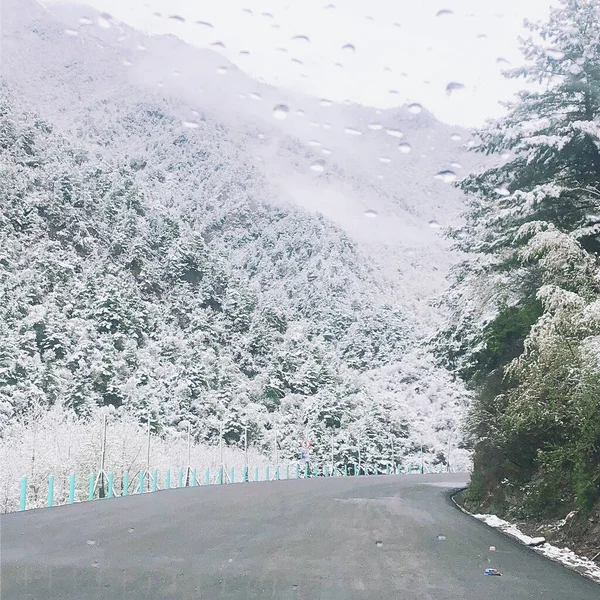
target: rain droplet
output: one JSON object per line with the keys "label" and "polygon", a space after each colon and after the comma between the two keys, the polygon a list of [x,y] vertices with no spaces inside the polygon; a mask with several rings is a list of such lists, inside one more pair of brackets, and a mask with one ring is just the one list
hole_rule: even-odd
{"label": "rain droplet", "polygon": [[445,183],[450,183],[455,181],[457,177],[455,172],[450,170],[445,170],[438,172],[434,177],[434,178],[442,181]]}
{"label": "rain droplet", "polygon": [[174,70],[176,71],[172,71],[174,72],[172,73],[174,77],[178,77],[181,76],[181,72],[177,70]]}
{"label": "rain droplet", "polygon": [[342,50],[345,51],[349,51],[353,53],[356,52],[356,49],[354,45],[349,43],[342,46]]}
{"label": "rain droplet", "polygon": [[160,88],[164,87],[164,83],[163,81],[159,81],[157,84],[158,87]]}
{"label": "rain droplet", "polygon": [[146,46],[141,43],[138,43],[137,48],[138,51],[146,51]]}
{"label": "rain droplet", "polygon": [[273,112],[273,117],[280,120],[287,118],[289,112],[289,108],[287,105],[283,104],[279,104],[274,107]]}
{"label": "rain droplet", "polygon": [[422,111],[422,106],[418,103],[413,103],[408,106],[408,111],[412,114],[420,114]]}
{"label": "rain droplet", "polygon": [[506,185],[501,185],[494,189],[494,192],[501,196],[506,197],[510,195],[510,191],[508,189]]}
{"label": "rain droplet", "polygon": [[577,74],[581,73],[582,69],[579,65],[575,64],[572,64],[568,69],[570,73],[574,75],[579,75]]}
{"label": "rain droplet", "polygon": [[185,18],[179,15],[171,15],[167,18],[170,20],[181,23],[185,23]]}
{"label": "rain droplet", "polygon": [[381,547],[383,546],[383,542],[378,540],[377,542],[376,540],[376,545],[377,547]]}
{"label": "rain droplet", "polygon": [[327,10],[334,9],[337,7],[333,4],[328,4],[325,8]]}
{"label": "rain droplet", "polygon": [[130,533],[133,533],[134,532],[134,528],[133,527],[131,527],[126,530]]}
{"label": "rain droplet", "polygon": [[377,217],[377,213],[375,210],[369,209],[364,212],[364,216],[372,219]]}
{"label": "rain droplet", "polygon": [[449,96],[455,93],[460,91],[464,91],[465,87],[465,85],[461,83],[457,82],[449,82],[446,86],[446,94]]}
{"label": "rain droplet", "polygon": [[65,28],[64,33],[69,36],[75,37],[79,36],[79,32],[75,30],[71,29],[66,29]]}
{"label": "rain droplet", "polygon": [[502,57],[498,57],[496,60],[496,63],[499,64],[504,64],[508,65],[511,63],[506,58]]}
{"label": "rain droplet", "polygon": [[323,126],[324,129],[331,129],[332,127],[333,126],[329,123],[324,123]]}
{"label": "rain droplet", "polygon": [[440,541],[444,541],[446,540],[446,536],[444,535],[438,535],[438,540]]}
{"label": "rain droplet", "polygon": [[215,47],[226,48],[225,44],[221,41],[211,42],[210,46]]}
{"label": "rain droplet", "polygon": [[226,66],[222,66],[217,69],[217,73],[222,74],[223,74],[227,73],[227,69],[228,70]]}
{"label": "rain droplet", "polygon": [[310,168],[312,171],[321,173],[325,171],[325,161],[321,159],[314,161],[310,166]]}
{"label": "rain droplet", "polygon": [[398,146],[398,150],[402,153],[407,154],[411,152],[411,146],[407,143],[403,143]]}
{"label": "rain droplet", "polygon": [[79,24],[82,25],[86,26],[93,25],[93,21],[91,18],[87,17],[81,17],[79,20]]}
{"label": "rain droplet", "polygon": [[452,168],[455,169],[461,169],[462,167],[462,165],[461,164],[456,162],[452,162],[451,165]]}
{"label": "rain droplet", "polygon": [[456,133],[455,133],[451,135],[451,140],[454,141],[460,141],[462,140],[462,136],[460,134]]}
{"label": "rain droplet", "polygon": [[345,133],[349,135],[359,136],[362,135],[362,132],[354,128],[348,127],[347,126],[344,130]]}
{"label": "rain droplet", "polygon": [[250,54],[251,53],[247,50],[243,50],[239,52],[240,57],[241,56],[249,56]]}
{"label": "rain droplet", "polygon": [[484,40],[486,40],[488,36],[486,36],[488,35],[483,33],[478,35],[477,34],[477,39]]}
{"label": "rain droplet", "polygon": [[397,95],[399,92],[397,90],[393,89],[389,90],[388,89],[388,93],[393,95]]}
{"label": "rain droplet", "polygon": [[259,133],[257,136],[257,138],[261,140],[265,139],[265,135],[263,133]]}
{"label": "rain droplet", "polygon": [[334,63],[334,67],[335,66],[339,68],[343,68],[343,64],[339,62],[335,62],[337,63]]}
{"label": "rain droplet", "polygon": [[389,128],[387,129],[386,130],[386,134],[392,137],[400,138],[404,138],[404,134],[398,129],[393,128]]}
{"label": "rain droplet", "polygon": [[333,103],[331,100],[325,99],[321,99],[320,101],[320,105],[324,107],[331,107]]}
{"label": "rain droplet", "polygon": [[292,41],[297,41],[307,43],[311,42],[310,41],[309,37],[305,35],[296,35],[291,38]]}
{"label": "rain droplet", "polygon": [[297,109],[295,112],[296,115],[302,117],[306,116],[305,115],[305,112],[301,109]]}
{"label": "rain droplet", "polygon": [[547,49],[546,52],[546,56],[551,59],[554,60],[561,60],[564,58],[565,54],[564,52],[558,49]]}
{"label": "rain droplet", "polygon": [[251,9],[247,8],[243,8],[242,11],[243,12],[249,15],[253,15],[253,11]]}
{"label": "rain droplet", "polygon": [[296,58],[292,58],[291,61],[300,65],[303,65],[303,63],[300,59]]}
{"label": "rain droplet", "polygon": [[127,59],[123,59],[122,62],[123,65],[126,66],[132,66],[133,64],[133,62],[131,60]]}
{"label": "rain droplet", "polygon": [[202,26],[207,28],[212,29],[214,28],[212,24],[209,22],[199,20],[194,23],[197,25]]}
{"label": "rain droplet", "polygon": [[452,10],[446,9],[440,9],[436,14],[437,17],[441,17],[453,15],[454,14]]}
{"label": "rain droplet", "polygon": [[382,125],[378,123],[370,123],[368,126],[369,129],[373,131],[378,131],[383,129],[383,125]]}
{"label": "rain droplet", "polygon": [[261,98],[260,94],[259,94],[255,92],[251,92],[249,95],[250,98],[254,100],[260,100]]}
{"label": "rain droplet", "polygon": [[441,227],[441,225],[435,220],[430,220],[428,223],[429,227],[433,229],[440,229]]}
{"label": "rain droplet", "polygon": [[193,121],[184,121],[183,125],[188,128],[195,129],[199,127],[199,125],[197,122]]}
{"label": "rain droplet", "polygon": [[322,145],[320,141],[316,140],[310,140],[309,143],[309,145],[315,147],[319,147]]}
{"label": "rain droplet", "polygon": [[266,18],[274,19],[272,18],[274,18],[273,14],[272,14],[268,12],[262,12],[261,15],[262,16]]}
{"label": "rain droplet", "polygon": [[312,127],[318,128],[321,127],[320,123],[312,121],[308,124]]}
{"label": "rain droplet", "polygon": [[98,16],[97,21],[98,25],[102,28],[107,29],[111,27],[112,23],[112,16],[108,13],[102,13]]}
{"label": "rain droplet", "polygon": [[511,153],[507,151],[504,152],[500,154],[502,155],[500,155],[502,159],[507,160],[511,157]]}
{"label": "rain droplet", "polygon": [[86,544],[91,546],[96,544],[96,541],[94,540],[88,540],[87,539]]}
{"label": "rain droplet", "polygon": [[391,163],[391,158],[381,156],[383,157],[379,157],[379,161],[382,163],[387,164]]}
{"label": "rain droplet", "polygon": [[321,150],[322,154],[328,156],[332,154],[332,151],[330,149],[324,148],[322,149]]}

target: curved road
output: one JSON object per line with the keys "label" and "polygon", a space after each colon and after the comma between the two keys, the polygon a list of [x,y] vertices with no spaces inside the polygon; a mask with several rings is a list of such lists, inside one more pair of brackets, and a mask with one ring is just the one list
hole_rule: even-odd
{"label": "curved road", "polygon": [[[1,521],[2,600],[99,600],[231,599],[408,600],[599,600],[600,586],[552,562],[459,511],[447,496],[451,488],[461,487],[465,475],[406,475],[271,482],[189,488],[5,515]],[[488,566],[503,572],[502,578],[483,575]]]}

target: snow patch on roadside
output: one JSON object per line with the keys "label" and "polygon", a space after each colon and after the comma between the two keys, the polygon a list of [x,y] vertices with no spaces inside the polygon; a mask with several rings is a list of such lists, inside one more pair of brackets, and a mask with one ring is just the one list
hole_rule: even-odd
{"label": "snow patch on roadside", "polygon": [[600,583],[600,568],[592,561],[586,558],[579,556],[568,548],[559,548],[551,544],[547,543],[543,537],[530,537],[519,530],[517,526],[494,515],[486,514],[473,514],[474,517],[484,522],[489,526],[500,530],[509,536],[514,538],[527,545],[534,547],[535,551],[580,573],[599,583]]}

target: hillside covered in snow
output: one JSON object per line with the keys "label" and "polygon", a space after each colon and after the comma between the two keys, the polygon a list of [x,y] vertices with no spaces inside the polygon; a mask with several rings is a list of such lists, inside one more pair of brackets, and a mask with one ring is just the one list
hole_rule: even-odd
{"label": "hillside covered in snow", "polygon": [[281,451],[293,457],[302,438],[309,437],[317,454],[329,454],[332,436],[339,462],[361,459],[379,465],[390,461],[390,447],[401,457],[416,456],[423,446],[428,463],[445,464],[450,446],[453,463],[466,461],[467,452],[457,447],[466,398],[462,384],[436,365],[425,344],[439,319],[433,300],[445,288],[445,275],[456,260],[439,230],[457,222],[463,193],[448,184],[475,159],[463,150],[468,133],[442,124],[420,106],[384,111],[302,97],[258,83],[215,53],[193,48],[172,37],[148,37],[84,6],[9,0],[2,6],[1,205],[0,395],[3,427],[39,408],[59,403],[85,418],[106,405],[151,421],[157,433],[191,425],[198,441],[215,442],[222,427],[227,444],[241,444],[245,425],[250,428],[250,443],[261,448],[273,426],[279,428]]}

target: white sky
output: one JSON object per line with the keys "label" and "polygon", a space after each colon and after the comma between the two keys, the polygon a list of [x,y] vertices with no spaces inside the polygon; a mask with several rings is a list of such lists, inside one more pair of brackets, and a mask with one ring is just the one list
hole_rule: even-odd
{"label": "white sky", "polygon": [[[481,124],[485,118],[503,114],[497,101],[509,98],[520,84],[502,78],[500,70],[520,63],[517,36],[523,32],[522,19],[544,19],[555,0],[386,0],[160,0],[84,0],[88,4],[136,28],[152,34],[171,33],[190,43],[219,52],[256,79],[338,102],[348,99],[362,104],[384,108],[401,105],[408,101],[421,103],[445,122],[469,126]],[[463,84],[465,89],[447,94],[446,85],[451,82]],[[295,40],[293,36],[308,36],[309,40]],[[351,43],[356,51],[341,49]],[[453,13],[436,16],[441,9]],[[195,22],[210,22],[212,28]],[[226,47],[214,46],[214,42],[222,42]],[[501,62],[497,59],[507,59],[512,65]],[[169,16],[183,17],[183,21]]]}

